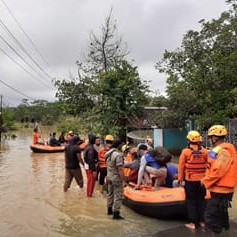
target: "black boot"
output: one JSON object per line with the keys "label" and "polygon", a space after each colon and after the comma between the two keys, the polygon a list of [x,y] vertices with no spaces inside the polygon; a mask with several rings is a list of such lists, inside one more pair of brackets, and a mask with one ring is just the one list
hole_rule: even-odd
{"label": "black boot", "polygon": [[107,211],[107,215],[112,215],[113,214],[112,207],[108,207]]}
{"label": "black boot", "polygon": [[115,219],[119,220],[120,218],[120,220],[124,219],[121,215],[120,217],[120,213],[121,212],[117,211],[113,213],[113,219]]}

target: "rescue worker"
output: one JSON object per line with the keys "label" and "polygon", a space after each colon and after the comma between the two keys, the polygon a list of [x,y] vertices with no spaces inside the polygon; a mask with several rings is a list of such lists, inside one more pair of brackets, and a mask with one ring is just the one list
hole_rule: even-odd
{"label": "rescue worker", "polygon": [[208,229],[219,234],[223,228],[227,230],[230,226],[229,223],[228,208],[230,205],[236,184],[237,174],[237,170],[236,151],[234,145],[231,144],[224,141],[227,134],[227,130],[225,126],[221,125],[215,125],[210,127],[208,131],[208,138],[211,145],[212,149],[209,153],[208,161],[210,166],[206,173],[205,177],[202,180],[202,182],[206,188],[210,191],[211,198],[208,200],[205,215],[205,224]]}
{"label": "rescue worker", "polygon": [[107,169],[105,157],[105,153],[109,151],[112,147],[113,141],[114,141],[114,137],[111,135],[107,135],[105,138],[105,145],[101,147],[100,148],[98,152],[98,161],[99,185],[99,189],[100,193],[103,193],[103,187],[105,182],[105,178],[107,175]]}
{"label": "rescue worker", "polygon": [[106,178],[108,185],[107,206],[107,214],[109,215],[113,215],[113,219],[124,219],[120,214],[120,208],[122,204],[123,196],[123,182],[124,178],[123,167],[123,155],[120,151],[122,145],[122,141],[120,139],[116,139],[113,141],[112,148],[105,155],[106,159],[107,171],[107,178]]}
{"label": "rescue worker", "polygon": [[32,138],[32,142],[33,144],[37,144],[44,145],[44,143],[43,142],[39,142],[40,135],[39,134],[38,128],[34,128]]}
{"label": "rescue worker", "polygon": [[185,190],[187,205],[189,221],[185,226],[190,229],[195,229],[199,227],[199,226],[204,227],[205,196],[206,192],[204,187],[200,182],[202,178],[203,178],[205,174],[207,161],[208,157],[208,151],[200,145],[202,138],[199,132],[194,130],[188,132],[187,136],[188,146],[182,150],[181,154],[179,158],[178,173],[178,183],[182,184],[185,180]]}

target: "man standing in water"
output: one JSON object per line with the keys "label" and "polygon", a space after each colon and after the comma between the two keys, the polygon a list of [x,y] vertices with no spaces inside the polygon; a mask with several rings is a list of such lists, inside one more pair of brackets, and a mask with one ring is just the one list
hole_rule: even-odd
{"label": "man standing in water", "polygon": [[80,163],[84,166],[84,164],[83,160],[81,156],[81,151],[78,145],[78,144],[80,140],[78,136],[74,136],[70,141],[68,146],[66,146],[65,151],[65,177],[64,188],[64,192],[67,192],[68,188],[70,188],[71,183],[74,177],[76,181],[80,188],[83,188],[83,178],[79,162]]}
{"label": "man standing in water", "polygon": [[107,177],[106,179],[108,184],[108,188],[107,205],[108,210],[107,214],[110,215],[114,214],[113,215],[113,219],[124,219],[120,214],[120,208],[122,204],[123,196],[123,181],[124,177],[123,170],[123,155],[119,151],[122,145],[122,143],[120,139],[116,139],[113,141],[112,148],[105,154],[107,169]]}
{"label": "man standing in water", "polygon": [[230,226],[229,223],[228,209],[231,205],[230,204],[235,189],[237,178],[237,166],[236,151],[234,145],[231,144],[224,141],[227,134],[227,130],[225,126],[219,125],[213,125],[208,131],[208,138],[211,145],[212,149],[209,153],[209,160],[210,166],[206,173],[205,177],[201,181],[204,185],[211,193],[211,198],[208,200],[205,215],[205,223],[207,228],[216,233],[220,233],[223,229],[228,230]]}

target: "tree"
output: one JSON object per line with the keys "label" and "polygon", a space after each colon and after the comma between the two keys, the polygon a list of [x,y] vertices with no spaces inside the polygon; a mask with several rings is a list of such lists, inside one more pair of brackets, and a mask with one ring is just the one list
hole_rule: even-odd
{"label": "tree", "polygon": [[184,120],[190,116],[195,118],[200,128],[206,128],[215,123],[223,123],[226,119],[237,115],[236,105],[237,79],[237,68],[236,64],[237,56],[237,17],[235,3],[237,1],[227,1],[233,4],[228,11],[222,13],[220,17],[209,22],[204,20],[200,20],[201,28],[200,32],[191,30],[186,33],[183,39],[181,47],[172,52],[165,51],[162,61],[155,64],[158,70],[167,74],[167,87],[168,105],[169,111],[166,112],[175,115],[174,126],[184,126]]}
{"label": "tree", "polygon": [[86,56],[86,60],[87,64],[89,64],[91,68],[91,72],[96,74],[101,71],[106,72],[112,68],[116,63],[121,61],[125,59],[129,52],[126,47],[122,40],[122,36],[118,36],[117,27],[116,21],[112,19],[112,8],[107,18],[106,17],[105,22],[101,27],[101,35],[97,35],[93,32],[91,33],[89,42],[88,47],[88,52]]}
{"label": "tree", "polygon": [[89,111],[93,108],[94,104],[93,99],[93,95],[91,91],[93,87],[93,83],[90,79],[90,78],[85,77],[80,80],[73,80],[68,82],[67,80],[56,80],[55,82],[55,86],[56,86],[58,90],[56,94],[56,96],[62,104],[62,108],[64,112],[72,115],[75,116],[82,114],[85,112]]}
{"label": "tree", "polygon": [[58,89],[56,96],[60,101],[63,105],[63,109],[68,113],[74,116],[78,116],[78,115],[87,117],[88,112],[91,112],[92,108],[98,104],[98,101],[103,102],[104,100],[100,98],[101,95],[97,93],[97,89],[99,76],[98,77],[99,73],[104,72],[108,72],[114,65],[123,60],[128,53],[124,44],[122,40],[122,37],[118,37],[117,32],[117,27],[116,23],[112,18],[112,8],[109,14],[101,28],[101,35],[97,35],[93,32],[91,33],[90,38],[88,45],[88,51],[85,55],[86,61],[83,63],[76,60],[76,64],[78,67],[78,78],[72,78],[69,80],[55,80],[54,84]]}
{"label": "tree", "polygon": [[94,124],[96,124],[102,134],[111,133],[116,134],[124,138],[126,134],[125,133],[128,128],[129,124],[132,119],[137,117],[141,109],[146,104],[147,100],[146,93],[148,89],[147,85],[140,80],[137,68],[133,66],[126,61],[122,61],[122,62],[114,65],[114,68],[106,72],[100,73],[96,93],[100,95],[97,105],[94,109]]}

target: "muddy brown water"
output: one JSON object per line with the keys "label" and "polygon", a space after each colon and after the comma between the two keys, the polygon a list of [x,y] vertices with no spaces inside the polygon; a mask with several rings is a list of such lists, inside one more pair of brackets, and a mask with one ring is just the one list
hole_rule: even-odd
{"label": "muddy brown water", "polygon": [[[7,237],[12,236],[37,237],[48,236],[52,237],[69,236],[119,236],[152,236],[158,232],[181,227],[184,222],[180,220],[174,220],[170,221],[154,219],[140,215],[125,206],[123,206],[121,211],[126,220],[122,221],[115,221],[106,215],[106,197],[101,195],[95,188],[94,198],[87,198],[85,194],[85,186],[82,191],[73,180],[70,190],[66,193],[63,193],[64,172],[64,158],[63,153],[45,154],[37,154],[31,152],[29,146],[31,142],[31,130],[16,133],[16,139],[4,139],[0,145],[0,237]],[[233,207],[230,211],[230,216],[232,220],[237,221],[236,201],[234,199]]]}

